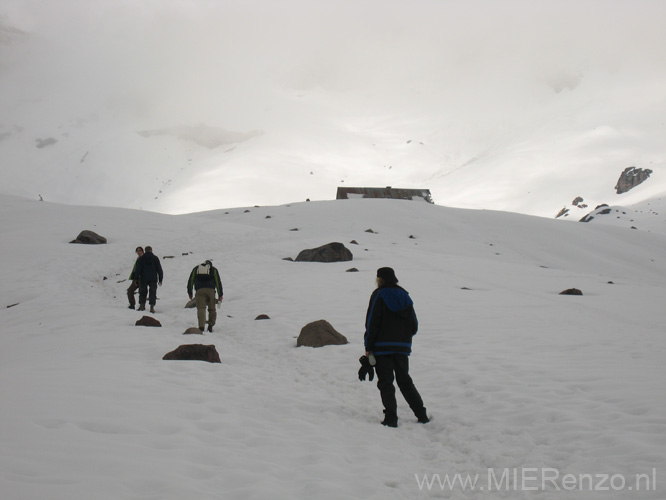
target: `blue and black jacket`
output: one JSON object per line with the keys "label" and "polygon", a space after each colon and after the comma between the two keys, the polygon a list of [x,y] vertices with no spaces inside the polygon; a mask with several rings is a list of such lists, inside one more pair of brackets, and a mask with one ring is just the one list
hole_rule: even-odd
{"label": "blue and black jacket", "polygon": [[412,337],[418,332],[418,323],[413,304],[408,292],[396,284],[389,284],[376,289],[371,296],[366,317],[365,348],[369,352],[373,352],[375,356],[394,354],[403,354],[407,355],[411,354]]}

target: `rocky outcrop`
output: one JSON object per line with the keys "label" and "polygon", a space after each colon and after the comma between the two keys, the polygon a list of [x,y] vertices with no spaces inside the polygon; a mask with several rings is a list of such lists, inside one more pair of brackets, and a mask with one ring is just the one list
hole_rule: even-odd
{"label": "rocky outcrop", "polygon": [[645,181],[649,178],[653,171],[649,169],[636,168],[634,165],[625,169],[620,176],[615,187],[617,194],[621,194],[629,191]]}
{"label": "rocky outcrop", "polygon": [[563,207],[558,213],[555,218],[559,218],[562,216],[566,215],[569,211],[569,209],[565,207]]}
{"label": "rocky outcrop", "polygon": [[301,346],[318,347],[329,345],[343,345],[349,343],[345,336],[335,330],[331,324],[325,320],[319,320],[308,324],[303,327],[297,340],[297,347]]}
{"label": "rocky outcrop", "polygon": [[106,238],[101,236],[94,232],[89,230],[84,230],[78,235],[76,239],[71,241],[70,243],[81,244],[106,244],[107,242]]}
{"label": "rocky outcrop", "polygon": [[334,262],[349,261],[353,260],[353,254],[341,243],[333,242],[314,249],[310,249],[302,250],[298,255],[295,262],[322,262],[327,263]]}
{"label": "rocky outcrop", "polygon": [[611,208],[607,204],[603,204],[597,206],[593,211],[587,214],[578,221],[581,222],[589,222],[599,215],[607,215],[611,213]]}
{"label": "rocky outcrop", "polygon": [[581,290],[574,288],[570,288],[572,289],[563,290],[565,291],[560,292],[560,295],[573,295],[582,296],[583,294]]}

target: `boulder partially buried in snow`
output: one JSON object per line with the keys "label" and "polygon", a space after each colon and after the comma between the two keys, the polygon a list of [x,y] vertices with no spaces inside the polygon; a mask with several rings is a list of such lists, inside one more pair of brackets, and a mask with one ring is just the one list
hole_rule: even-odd
{"label": "boulder partially buried in snow", "polygon": [[316,248],[303,250],[297,255],[296,262],[322,262],[327,263],[334,262],[349,261],[353,260],[353,254],[341,243],[337,242],[333,242]]}
{"label": "boulder partially buried in snow", "polygon": [[143,316],[142,318],[136,321],[135,326],[159,327],[161,327],[162,326],[160,322],[156,319],[149,316]]}
{"label": "boulder partially buried in snow", "polygon": [[213,363],[221,363],[219,355],[214,345],[191,344],[187,345],[181,345],[176,349],[164,355],[163,360],[198,360]]}
{"label": "boulder partially buried in snow", "polygon": [[76,239],[69,243],[86,244],[106,244],[107,242],[106,238],[101,236],[94,232],[89,230],[84,230],[78,235]]}
{"label": "boulder partially buried in snow", "polygon": [[349,343],[345,336],[335,330],[331,324],[325,320],[318,320],[304,326],[301,331],[297,340],[297,347],[303,346],[316,347],[320,347],[328,345],[343,345]]}

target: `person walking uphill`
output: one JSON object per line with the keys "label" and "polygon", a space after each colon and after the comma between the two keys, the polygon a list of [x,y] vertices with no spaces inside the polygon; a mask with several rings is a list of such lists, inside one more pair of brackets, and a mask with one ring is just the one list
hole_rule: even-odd
{"label": "person walking uphill", "polygon": [[136,264],[138,260],[144,253],[143,247],[137,247],[135,251],[138,256],[133,267],[129,277],[131,283],[127,290],[127,294],[129,302],[129,309],[135,309],[136,303],[135,297],[135,293],[139,288],[139,283],[135,276]]}
{"label": "person walking uphill", "polygon": [[215,307],[216,303],[215,296],[215,292],[217,289],[219,303],[223,300],[223,289],[218,270],[213,266],[210,260],[206,260],[205,262],[195,267],[190,274],[187,285],[188,298],[193,299],[193,287],[196,291],[195,300],[196,301],[198,324],[200,331],[204,332],[204,327],[206,323],[206,307],[208,307],[208,332],[212,332],[216,321],[217,313]]}
{"label": "person walking uphill", "polygon": [[140,256],[135,265],[134,278],[139,281],[139,311],[144,311],[147,297],[150,305],[150,312],[154,314],[155,310],[157,285],[162,285],[163,277],[163,272],[159,258],[153,254],[151,246],[146,246],[144,255]]}
{"label": "person walking uphill", "polygon": [[375,369],[378,380],[377,384],[384,408],[385,419],[380,423],[389,427],[397,427],[398,421],[394,382],[395,379],[402,394],[420,423],[429,422],[423,401],[409,374],[409,356],[411,352],[412,338],[418,331],[418,322],[411,298],[406,290],[399,286],[394,270],[388,267],[384,267],[377,270],[377,289],[372,293],[366,316],[365,351],[372,364],[373,356],[376,360]]}

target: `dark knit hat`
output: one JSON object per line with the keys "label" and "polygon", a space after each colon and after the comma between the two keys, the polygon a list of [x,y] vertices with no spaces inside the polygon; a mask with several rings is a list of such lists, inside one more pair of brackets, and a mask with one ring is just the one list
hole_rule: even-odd
{"label": "dark knit hat", "polygon": [[377,277],[382,279],[386,284],[394,284],[398,283],[398,280],[393,269],[389,267],[382,267],[377,270]]}

